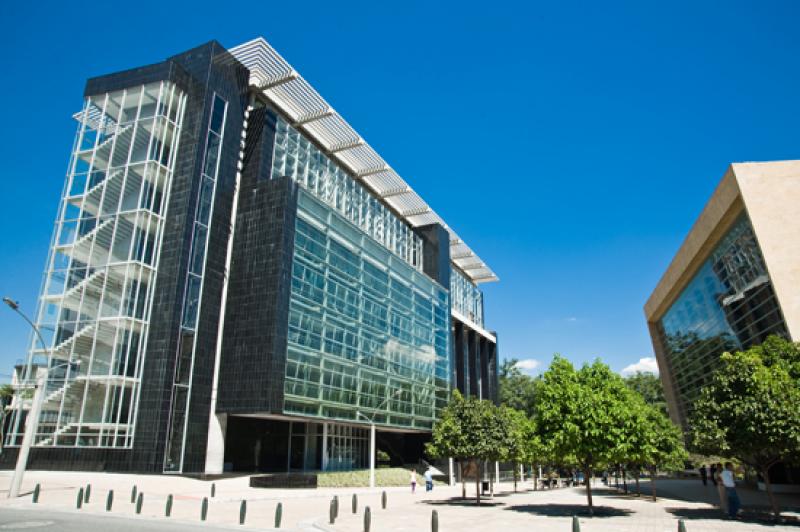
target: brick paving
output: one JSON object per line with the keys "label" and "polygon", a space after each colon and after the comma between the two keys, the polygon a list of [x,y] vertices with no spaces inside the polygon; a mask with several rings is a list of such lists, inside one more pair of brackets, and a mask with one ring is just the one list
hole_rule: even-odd
{"label": "brick paving", "polygon": [[[323,530],[333,532],[362,532],[364,506],[371,507],[372,531],[430,531],[431,512],[437,510],[440,531],[571,531],[572,515],[579,515],[582,532],[636,531],[649,532],[675,532],[680,518],[685,519],[687,532],[800,530],[800,524],[775,524],[750,518],[740,521],[725,520],[712,503],[715,491],[695,480],[663,480],[658,483],[659,500],[654,503],[647,496],[635,497],[597,484],[594,498],[596,516],[588,517],[584,488],[567,488],[533,491],[530,483],[520,484],[519,493],[513,493],[511,484],[497,485],[496,496],[479,507],[474,504],[474,485],[467,485],[467,500],[460,500],[461,487],[438,486],[430,494],[419,488],[414,496],[408,488],[387,488],[388,509],[380,508],[381,489],[358,488],[282,490],[249,488],[247,476],[215,480],[216,497],[210,498],[211,482],[176,476],[31,471],[26,474],[23,491],[27,495],[15,500],[5,499],[11,473],[3,470],[0,474],[0,513],[4,507],[30,508],[43,507],[53,510],[104,514],[107,490],[114,489],[113,514],[134,519],[163,520],[166,497],[173,493],[174,501],[171,520],[201,525],[200,512],[202,497],[209,497],[208,524],[238,526],[240,500],[247,500],[247,519],[244,529],[272,529],[276,505],[280,502],[283,509],[282,530]],[[781,502],[789,519],[800,519],[800,499],[783,495]],[[766,503],[763,494],[741,489],[742,499],[749,511]],[[80,510],[75,509],[78,488],[92,483],[91,501]],[[333,495],[339,495],[340,513],[335,525],[328,524],[329,504]],[[131,488],[135,483],[145,502],[140,516],[135,514],[135,505],[130,503]],[[42,485],[39,506],[32,504],[30,493],[37,482]],[[358,494],[358,512],[351,513],[352,493]],[[642,482],[643,493],[647,493],[649,485]]]}

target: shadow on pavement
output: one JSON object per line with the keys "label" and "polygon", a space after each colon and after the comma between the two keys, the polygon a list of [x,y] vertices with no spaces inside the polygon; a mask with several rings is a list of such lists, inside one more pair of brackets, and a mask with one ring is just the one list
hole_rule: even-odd
{"label": "shadow on pavement", "polygon": [[[437,500],[423,500],[422,502],[426,504],[438,506],[446,506],[478,507],[474,497],[464,499],[460,497],[452,497],[452,498]],[[481,499],[480,507],[490,507],[505,506],[505,503],[499,502],[494,502],[490,499],[485,499]]]}
{"label": "shadow on pavement", "polygon": [[[576,515],[586,517],[590,517],[588,506],[584,505],[570,504],[542,504],[540,505],[530,504],[524,505],[515,505],[504,509],[520,512],[551,517],[570,517]],[[594,512],[593,517],[599,518],[616,517],[623,517],[635,513],[630,510],[610,507],[606,506],[594,506]]]}
{"label": "shadow on pavement", "polygon": [[[741,518],[740,521],[747,523],[755,523],[765,526],[793,526],[800,527],[800,522],[797,518],[790,516],[786,516],[782,517],[781,521],[775,521],[768,509],[761,510],[757,509],[745,509],[739,514]],[[679,518],[694,520],[700,519],[726,521],[730,520],[717,508],[693,508],[671,507],[666,509],[667,512],[672,514]]]}

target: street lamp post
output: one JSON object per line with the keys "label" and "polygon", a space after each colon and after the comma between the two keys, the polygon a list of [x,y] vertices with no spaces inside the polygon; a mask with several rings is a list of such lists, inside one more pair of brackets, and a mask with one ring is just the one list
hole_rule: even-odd
{"label": "street lamp post", "polygon": [[[370,471],[369,484],[370,488],[375,488],[375,471],[376,449],[376,426],[373,418],[366,415],[357,410],[356,415],[362,417],[368,421],[370,425]],[[396,390],[392,395],[386,398],[383,402],[379,404],[376,410],[380,410],[391,398],[398,396],[402,393],[402,390]]]}
{"label": "street lamp post", "polygon": [[[45,392],[44,389],[48,378],[49,368],[45,367],[43,372],[37,372],[34,396],[30,411],[26,419],[23,440],[19,452],[15,470],[12,479],[8,498],[18,498],[29,455],[38,427],[38,423]],[[38,328],[19,308],[19,303],[5,296],[3,302],[27,321],[35,332],[49,360],[49,350]],[[19,412],[22,412],[22,399],[18,393],[17,399],[19,403]],[[30,366],[27,367],[25,380],[30,381]]]}

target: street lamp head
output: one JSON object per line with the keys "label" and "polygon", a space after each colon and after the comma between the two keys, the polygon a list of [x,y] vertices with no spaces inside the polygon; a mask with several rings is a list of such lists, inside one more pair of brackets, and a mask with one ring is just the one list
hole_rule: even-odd
{"label": "street lamp head", "polygon": [[8,297],[3,297],[3,302],[13,310],[18,310],[19,306],[18,302],[15,301]]}

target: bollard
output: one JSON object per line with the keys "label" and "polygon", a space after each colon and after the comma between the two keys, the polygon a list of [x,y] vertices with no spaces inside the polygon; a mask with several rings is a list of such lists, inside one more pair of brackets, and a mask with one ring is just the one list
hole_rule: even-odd
{"label": "bollard", "polygon": [[89,503],[90,501],[91,488],[91,484],[87,484],[84,494],[84,503]]}
{"label": "bollard", "polygon": [[274,522],[275,526],[274,528],[280,528],[280,526],[282,518],[282,503],[278,502],[275,513],[275,518]]}
{"label": "bollard", "polygon": [[577,516],[573,516],[572,525],[572,532],[580,532],[580,526],[579,521]]}
{"label": "bollard", "polygon": [[364,519],[364,532],[370,532],[371,522],[371,512],[369,506],[367,506],[366,508],[365,506]]}
{"label": "bollard", "polygon": [[201,507],[201,521],[205,521],[207,516],[208,510],[208,498],[204,497],[202,500]]}
{"label": "bollard", "polygon": [[381,499],[382,509],[386,509],[387,503],[387,494],[385,490],[384,492],[383,490]]}
{"label": "bollard", "polygon": [[109,512],[112,510],[113,500],[113,490],[109,490],[107,497],[106,504],[106,511]]}
{"label": "bollard", "polygon": [[683,519],[682,519],[678,521],[678,532],[687,532],[686,530],[685,523]]}
{"label": "bollard", "polygon": [[173,504],[173,495],[169,494],[166,501],[165,510],[165,517],[170,517],[171,515],[172,508]]}
{"label": "bollard", "polygon": [[212,483],[210,493],[211,498],[214,498],[215,496],[216,490],[215,483]]}
{"label": "bollard", "polygon": [[334,517],[337,518],[338,518],[339,512],[339,502],[338,495],[335,495],[334,498],[335,508]]}
{"label": "bollard", "polygon": [[143,501],[143,492],[139,492],[136,504],[136,514],[140,514],[142,509]]}
{"label": "bollard", "polygon": [[434,532],[438,532],[439,525],[438,524],[438,512],[435,510],[432,511],[431,522],[431,531]]}
{"label": "bollard", "polygon": [[336,515],[335,514],[335,499],[332,499],[330,503],[329,514],[329,521],[331,525],[335,524]]}
{"label": "bollard", "polygon": [[32,502],[34,503],[38,503],[40,492],[40,485],[41,484],[37,483],[34,489],[33,493]]}
{"label": "bollard", "polygon": [[351,503],[352,509],[352,513],[355,514],[357,513],[357,505],[358,507],[357,495],[355,494],[353,494],[352,499],[352,505]]}
{"label": "bollard", "polygon": [[135,484],[132,488],[131,495],[131,501],[130,501],[132,504],[135,503],[137,494],[137,488]]}
{"label": "bollard", "polygon": [[84,489],[80,487],[78,494],[76,504],[77,509],[81,509],[83,501],[84,493]]}
{"label": "bollard", "polygon": [[245,524],[246,514],[246,509],[247,505],[246,500],[242,500],[240,505],[239,520],[239,524],[241,525]]}

